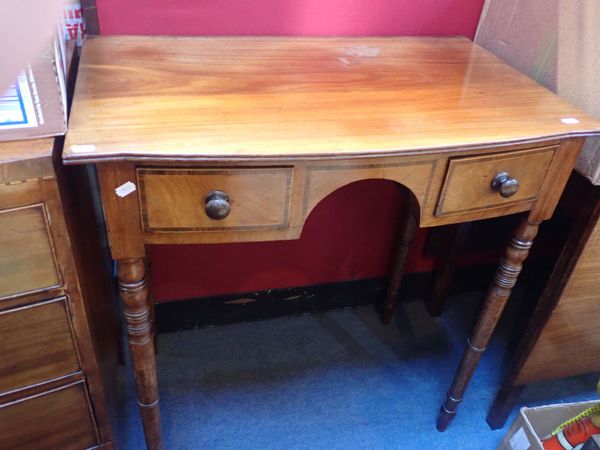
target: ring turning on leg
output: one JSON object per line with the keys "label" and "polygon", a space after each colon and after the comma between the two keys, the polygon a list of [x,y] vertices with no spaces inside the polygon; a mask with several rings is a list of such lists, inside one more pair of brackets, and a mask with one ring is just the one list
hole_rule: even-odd
{"label": "ring turning on leg", "polygon": [[440,410],[437,421],[437,431],[444,431],[455,415],[459,404],[481,356],[485,350],[499,318],[521,271],[523,262],[526,258],[536,236],[539,224],[530,222],[525,218],[517,228],[506,250],[505,255],[501,260],[487,294],[480,314],[468,340],[459,366],[445,400]]}

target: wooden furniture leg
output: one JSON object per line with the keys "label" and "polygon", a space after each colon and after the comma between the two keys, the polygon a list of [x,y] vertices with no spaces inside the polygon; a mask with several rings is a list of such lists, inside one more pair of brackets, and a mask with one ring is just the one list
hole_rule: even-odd
{"label": "wooden furniture leg", "polygon": [[431,293],[425,305],[430,315],[436,317],[441,314],[450,290],[456,271],[458,258],[464,245],[467,236],[470,229],[471,221],[459,224],[451,225],[447,239],[436,264],[435,277]]}
{"label": "wooden furniture leg", "polygon": [[464,392],[482,355],[485,350],[492,333],[521,271],[523,262],[528,254],[538,230],[539,223],[532,223],[525,217],[516,229],[504,256],[501,260],[487,294],[480,314],[468,340],[460,364],[437,419],[437,431],[444,431],[455,415],[459,404],[462,400]]}
{"label": "wooden furniture leg", "polygon": [[146,266],[144,258],[118,259],[117,266],[120,296],[123,303],[123,312],[126,325],[130,353],[132,361],[138,400],[146,441],[148,449],[155,450],[162,449],[162,443],[160,427],[159,400],[153,335],[152,312],[148,304],[148,289],[145,278]]}
{"label": "wooden furniture leg", "polygon": [[399,290],[404,273],[406,259],[414,238],[418,222],[418,206],[412,194],[405,190],[405,204],[408,211],[398,243],[387,293],[382,313],[381,320],[383,324],[389,324],[393,315]]}
{"label": "wooden furniture leg", "polygon": [[574,199],[577,194],[585,199],[576,206],[577,218],[572,226],[556,263],[516,349],[499,391],[489,412],[486,420],[492,429],[502,428],[515,405],[525,385],[521,384],[516,384],[521,373],[539,338],[557,307],[591,235],[600,219],[600,188],[591,185],[581,176],[574,174],[566,193],[561,202]]}
{"label": "wooden furniture leg", "polygon": [[501,388],[498,392],[492,407],[491,407],[486,420],[491,429],[498,429],[503,427],[517,402],[525,386],[526,385],[512,386],[509,384],[503,384]]}

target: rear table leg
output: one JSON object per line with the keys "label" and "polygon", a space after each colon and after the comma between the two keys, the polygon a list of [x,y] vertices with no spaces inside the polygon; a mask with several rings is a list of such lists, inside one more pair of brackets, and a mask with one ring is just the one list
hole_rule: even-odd
{"label": "rear table leg", "polygon": [[405,220],[396,251],[389,285],[383,309],[381,320],[384,324],[389,324],[393,315],[396,304],[397,297],[404,273],[406,259],[416,232],[418,220],[418,206],[413,196],[409,191],[405,190],[405,204],[408,210],[407,218]]}

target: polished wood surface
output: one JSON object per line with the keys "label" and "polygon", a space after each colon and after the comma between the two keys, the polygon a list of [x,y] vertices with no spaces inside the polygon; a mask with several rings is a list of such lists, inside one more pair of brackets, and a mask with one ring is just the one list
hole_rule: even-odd
{"label": "polished wood surface", "polygon": [[600,228],[596,227],[564,292],[561,301],[550,319],[516,381],[518,385],[546,379],[551,374],[552,378],[561,378],[600,370],[600,331],[597,325],[600,317],[597,313],[600,303],[600,286],[598,282],[600,255]]}
{"label": "polished wood surface", "polygon": [[[64,155],[65,162],[153,158],[212,159],[277,158],[409,154],[422,149],[442,149],[581,135],[598,130],[597,122],[465,38],[389,37],[385,38],[159,37],[129,36],[89,36],[84,45]],[[563,118],[576,118],[580,123],[564,124]]]}
{"label": "polished wood surface", "polygon": [[[414,206],[399,243],[386,309],[389,317],[402,276],[403,265],[413,226],[430,227],[527,212],[527,217],[515,233],[491,287],[440,416],[438,427],[442,431],[451,419],[515,283],[538,226],[552,215],[586,135],[600,134],[600,124],[463,38],[192,38],[96,36],[86,41],[63,160],[68,164],[96,163],[112,257],[118,261],[119,283],[147,447],[162,448],[157,377],[155,366],[151,310],[144,264],[147,244],[186,244],[244,242],[299,238],[310,212],[329,194],[350,183],[365,179],[392,180],[405,188]],[[518,180],[519,190],[513,197],[503,197],[491,183],[502,172]],[[207,199],[218,199],[210,208]]]}
{"label": "polished wood surface", "polygon": [[[7,163],[15,162],[21,164],[30,160],[36,160],[38,173],[34,177],[40,176],[53,175],[52,167],[45,164],[47,158],[51,158],[53,153],[54,143],[54,139],[45,138],[40,139],[35,139],[24,141],[14,141],[2,142],[0,149],[0,162],[2,169],[1,174]],[[43,169],[51,169],[47,172],[43,172]]]}
{"label": "polished wood surface", "polygon": [[[447,174],[436,210],[436,214],[441,216],[456,213],[495,208],[501,205],[529,202],[536,199],[547,171],[558,147],[543,147],[543,148],[510,153],[460,158],[454,158],[450,160]],[[494,177],[500,173],[507,173],[521,184],[517,193],[507,198],[490,189]]]}
{"label": "polished wood surface", "polygon": [[[239,230],[258,228],[279,228],[288,226],[288,220],[292,175],[292,168],[208,169],[169,169],[165,170],[141,168],[137,172],[143,228],[148,231],[196,231],[222,229]],[[231,210],[227,216],[220,220],[210,219],[205,210],[205,197],[212,191],[221,191],[228,196]]]}
{"label": "polished wood surface", "polygon": [[72,328],[65,298],[61,298],[10,310],[0,311],[0,394],[71,374],[81,370],[76,350]]}
{"label": "polished wood surface", "polygon": [[99,442],[87,392],[83,381],[38,395],[24,398],[20,400],[6,404],[0,404],[0,450],[28,449],[35,450],[72,449],[87,449],[97,446]]}
{"label": "polished wood surface", "polygon": [[63,284],[61,277],[48,224],[47,212],[43,204],[29,206],[10,209],[0,210],[0,247],[2,251],[0,255],[0,298],[13,296]]}
{"label": "polished wood surface", "polygon": [[121,351],[121,330],[117,322],[117,298],[112,265],[104,231],[104,223],[93,170],[85,166],[71,167],[67,168],[57,163],[56,168],[62,207],[71,246],[71,252],[82,302],[77,301],[73,302],[73,313],[78,317],[87,317],[88,332],[84,329],[79,331],[78,343],[82,353],[89,356],[93,353],[95,365],[85,361],[85,373],[96,413],[96,419],[104,447],[112,445],[112,431],[116,426],[115,420],[118,364]]}
{"label": "polished wood surface", "polygon": [[24,141],[3,142],[0,148],[0,184],[10,183],[14,183],[41,177],[52,177],[54,173],[51,156],[53,151],[54,141],[51,139],[39,139],[22,142]]}
{"label": "polished wood surface", "polygon": [[162,449],[162,443],[160,423],[159,398],[158,385],[155,363],[154,331],[153,322],[153,309],[149,304],[148,287],[146,281],[146,262],[140,258],[135,259],[119,260],[117,267],[119,283],[119,290],[124,309],[123,313],[126,325],[130,352],[135,376],[139,407],[145,432],[147,447],[152,450]]}
{"label": "polished wood surface", "polygon": [[[96,216],[89,197],[80,198],[76,207],[72,207],[76,197],[87,192],[83,179],[72,180],[65,174],[61,165],[55,165],[57,147],[52,138],[39,141],[8,142],[0,144],[0,214],[0,285],[4,289],[0,304],[0,400],[1,415],[0,448],[65,448],[82,449],[98,445],[111,448],[112,442],[110,399],[115,391],[116,372],[112,368],[117,355],[115,317],[110,295],[105,291],[111,281],[99,275],[104,261],[95,253],[88,253],[87,248],[97,246],[98,224],[91,228],[85,224]],[[82,383],[76,398],[73,390],[66,388],[73,383]],[[86,234],[82,245],[78,235],[79,231]],[[104,287],[95,290],[96,282]],[[41,416],[41,423],[32,422]]]}
{"label": "polished wood surface", "polygon": [[[517,385],[553,378],[559,378],[600,371],[600,222],[596,222],[556,307],[544,328],[524,365],[515,381]],[[593,189],[600,189],[595,185]]]}
{"label": "polished wood surface", "polygon": [[[152,164],[148,161],[136,168],[136,163],[107,161],[97,165],[105,210],[109,211],[108,233],[113,258],[120,259],[145,256],[144,244],[187,244],[262,241],[299,238],[305,223],[313,209],[328,195],[351,182],[367,179],[383,179],[393,181],[410,189],[418,204],[417,211],[421,228],[495,217],[532,210],[536,220],[544,220],[550,217],[566,180],[564,167],[570,167],[582,142],[581,138],[562,141],[549,141],[551,147],[558,145],[540,186],[538,169],[523,173],[518,170],[525,193],[530,185],[540,190],[537,194],[515,201],[505,199],[491,190],[490,182],[498,172],[513,166],[507,153],[540,149],[539,145],[524,144],[478,149],[479,156],[489,156],[495,162],[479,168],[478,175],[468,181],[489,188],[487,193],[480,192],[489,202],[486,206],[439,215],[436,210],[442,188],[447,177],[449,160],[466,154],[459,149],[444,155],[425,152],[419,156],[404,156],[373,158],[352,158],[344,160],[297,161],[285,169],[275,162],[271,169],[291,172],[291,185],[287,193],[289,176],[284,184],[264,195],[265,201],[257,205],[258,197],[250,192],[241,193],[241,201],[236,202],[237,195],[233,197],[230,216],[223,220],[212,220],[203,212],[205,196],[212,190],[227,191],[231,177],[213,178],[204,182],[191,175],[193,185],[180,186],[176,180],[166,187],[166,181],[154,184],[153,200],[147,192],[142,174],[148,171],[175,173],[195,172],[199,174],[206,170],[221,170],[232,174],[237,171],[267,170],[261,162],[245,163],[242,170],[238,163],[224,160],[215,169],[214,164],[191,162],[186,163],[157,160]],[[148,202],[153,203],[164,228],[148,229]],[[274,178],[258,177],[245,185],[263,192],[263,183],[272,187]],[[137,190],[121,198],[114,190],[127,183],[134,184]],[[280,216],[277,224],[264,222],[265,212],[275,212]],[[237,217],[238,221],[230,228],[222,226]],[[171,226],[185,220],[184,227]],[[262,226],[257,223],[256,219],[264,221]],[[459,190],[471,191],[467,186]],[[202,230],[199,224],[211,230]]]}
{"label": "polished wood surface", "polygon": [[600,319],[600,284],[596,273],[600,251],[600,186],[593,186],[581,175],[573,173],[559,205],[562,214],[575,219],[569,230],[559,257],[514,352],[501,386],[487,417],[487,421],[493,429],[502,428],[517,403],[521,392],[527,383],[593,372],[600,370],[600,341],[597,324]]}
{"label": "polished wood surface", "polygon": [[472,330],[467,342],[462,359],[438,416],[437,427],[438,431],[444,431],[456,413],[459,404],[463,399],[464,392],[483,353],[486,349],[492,334],[521,271],[523,262],[527,258],[540,224],[530,221],[529,217],[525,217],[517,227],[503,257],[500,262],[485,298],[481,312]]}

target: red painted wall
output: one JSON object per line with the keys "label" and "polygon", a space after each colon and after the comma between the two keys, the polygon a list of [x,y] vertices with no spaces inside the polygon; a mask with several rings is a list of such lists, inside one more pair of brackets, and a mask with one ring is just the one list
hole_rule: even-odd
{"label": "red painted wall", "polygon": [[473,37],[484,0],[217,0],[97,0],[99,20],[102,34],[117,34],[248,35],[461,35]]}
{"label": "red painted wall", "polygon": [[[396,236],[402,213],[399,192],[391,182],[369,180],[349,185],[331,194],[313,211],[306,224],[301,239],[294,241],[194,246],[152,246],[148,252],[153,262],[152,271],[155,299],[161,301],[215,295],[383,276],[389,272],[393,248],[388,244]],[[97,0],[100,29],[103,34],[236,35],[462,35],[473,38],[484,0],[163,0]],[[420,257],[425,233],[420,231],[409,257],[407,271],[431,270],[432,261]]]}

